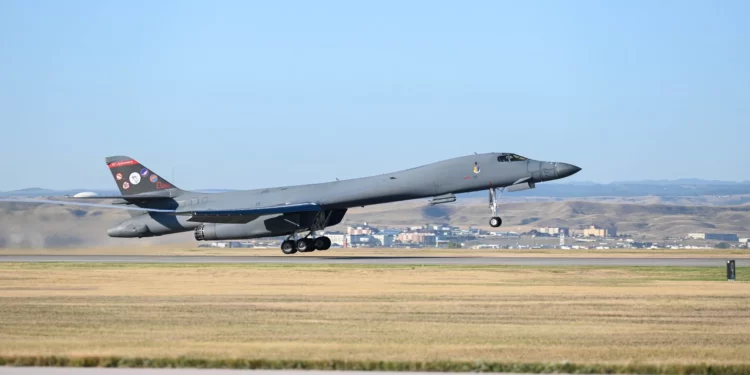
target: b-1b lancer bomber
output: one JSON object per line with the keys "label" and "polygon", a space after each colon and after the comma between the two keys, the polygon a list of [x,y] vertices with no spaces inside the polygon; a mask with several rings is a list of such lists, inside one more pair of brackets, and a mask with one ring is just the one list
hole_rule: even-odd
{"label": "b-1b lancer bomber", "polygon": [[[120,196],[76,196],[73,201],[64,201],[33,199],[3,199],[1,201],[61,204],[102,207],[130,210],[131,218],[108,230],[108,236],[140,238],[193,231],[196,240],[227,240],[287,236],[280,246],[284,254],[330,249],[331,239],[315,233],[341,222],[349,208],[431,197],[430,205],[452,202],[456,200],[455,194],[485,190],[489,190],[490,226],[498,227],[503,223],[498,214],[498,200],[500,193],[533,189],[537,183],[569,177],[581,170],[572,164],[534,160],[510,153],[486,153],[455,158],[401,171],[368,177],[314,184],[218,193],[204,193],[181,190],[156,173],[130,157],[122,156],[107,157],[106,162],[120,191]],[[116,199],[113,204],[98,204],[78,201],[94,199]]]}

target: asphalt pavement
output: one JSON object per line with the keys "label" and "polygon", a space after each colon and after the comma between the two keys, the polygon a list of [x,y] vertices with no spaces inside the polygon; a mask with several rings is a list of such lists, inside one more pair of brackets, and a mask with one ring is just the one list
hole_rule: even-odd
{"label": "asphalt pavement", "polygon": [[[395,372],[365,371],[329,371],[307,370],[244,370],[222,369],[143,369],[121,368],[66,368],[44,367],[0,367],[0,375],[75,375],[79,374],[84,375],[389,375],[396,374]],[[454,375],[457,373],[423,372],[408,372],[401,374],[418,375]],[[505,375],[502,373],[497,373],[494,375]]]}

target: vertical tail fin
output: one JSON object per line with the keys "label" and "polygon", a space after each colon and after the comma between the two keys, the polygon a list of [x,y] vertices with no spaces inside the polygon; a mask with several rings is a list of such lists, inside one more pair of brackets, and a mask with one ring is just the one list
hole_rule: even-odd
{"label": "vertical tail fin", "polygon": [[172,189],[177,191],[181,190],[162,177],[130,157],[124,156],[113,156],[104,158],[120,191],[123,196],[162,191]]}

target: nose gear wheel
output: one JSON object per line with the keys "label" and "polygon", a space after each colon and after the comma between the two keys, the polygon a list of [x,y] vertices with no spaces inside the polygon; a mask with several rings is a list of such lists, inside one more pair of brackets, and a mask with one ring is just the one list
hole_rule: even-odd
{"label": "nose gear wheel", "polygon": [[490,226],[494,228],[500,227],[502,224],[502,219],[498,215],[498,199],[502,194],[505,188],[500,188],[498,193],[497,188],[489,188],[489,206],[491,210],[492,216],[489,222]]}

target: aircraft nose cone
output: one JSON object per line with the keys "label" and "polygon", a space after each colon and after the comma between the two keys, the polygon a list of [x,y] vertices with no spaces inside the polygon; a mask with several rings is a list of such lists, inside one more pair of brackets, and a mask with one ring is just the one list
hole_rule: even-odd
{"label": "aircraft nose cone", "polygon": [[564,178],[572,175],[580,171],[582,169],[574,165],[566,163],[557,163],[556,170],[558,179],[559,178]]}

